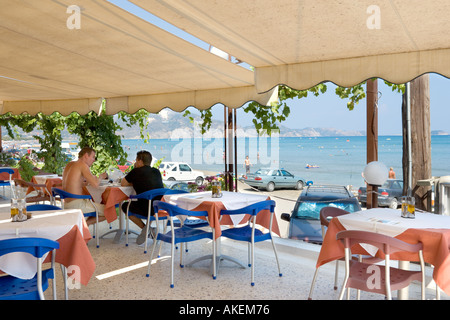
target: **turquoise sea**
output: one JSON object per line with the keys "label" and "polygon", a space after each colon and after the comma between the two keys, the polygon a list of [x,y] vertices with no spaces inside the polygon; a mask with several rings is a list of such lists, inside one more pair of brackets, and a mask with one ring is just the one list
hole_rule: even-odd
{"label": "turquoise sea", "polygon": [[[249,155],[253,171],[261,167],[279,166],[307,180],[312,180],[315,184],[319,183],[349,185],[359,187],[364,185],[364,181],[361,175],[366,163],[366,136],[352,136],[350,137],[287,137],[265,138],[246,137],[238,139],[238,176],[244,173],[243,163],[246,155]],[[155,159],[164,158],[164,161],[181,161],[189,163],[194,169],[207,171],[220,172],[224,171],[223,156],[223,137],[206,138],[167,139],[151,139],[148,145],[139,139],[122,140],[123,145],[127,151],[129,160],[134,160],[137,151],[145,149],[151,152]],[[397,177],[402,179],[402,136],[378,136],[378,158],[388,167],[393,167]],[[450,136],[432,136],[432,176],[450,175]],[[306,164],[318,166],[317,168],[307,169]]]}

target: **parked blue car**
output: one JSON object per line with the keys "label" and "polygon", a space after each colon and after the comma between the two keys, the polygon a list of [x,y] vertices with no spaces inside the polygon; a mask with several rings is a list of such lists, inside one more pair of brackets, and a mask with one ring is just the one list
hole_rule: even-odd
{"label": "parked blue car", "polygon": [[[378,190],[378,206],[383,207],[388,207],[396,210],[401,203],[401,198],[403,194],[403,180],[397,179],[388,179]],[[366,206],[367,198],[367,192],[366,187],[360,187],[358,191],[358,197],[361,205]]]}
{"label": "parked blue car", "polygon": [[264,188],[268,191],[271,192],[276,189],[280,189],[284,188],[301,190],[306,185],[305,180],[299,177],[295,176],[284,169],[262,168],[255,172],[239,178],[240,181],[245,183],[252,187],[258,188]]}
{"label": "parked blue car", "polygon": [[288,237],[292,239],[302,240],[315,243],[322,243],[322,233],[320,221],[320,210],[325,207],[332,206],[351,212],[360,211],[361,207],[356,197],[351,194],[345,186],[329,185],[314,185],[306,187],[302,192],[298,198],[291,213],[281,213],[281,219],[289,222],[289,233]]}

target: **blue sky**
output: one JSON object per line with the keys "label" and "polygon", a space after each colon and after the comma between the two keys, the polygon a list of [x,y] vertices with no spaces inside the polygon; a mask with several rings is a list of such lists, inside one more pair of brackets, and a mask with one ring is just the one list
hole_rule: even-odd
{"label": "blue sky", "polygon": [[[346,107],[347,100],[340,99],[334,92],[335,85],[331,83],[327,83],[328,89],[326,93],[317,97],[313,96],[289,101],[291,113],[283,125],[289,128],[322,127],[329,127],[344,130],[349,130],[366,131],[366,99],[362,100],[351,112]],[[450,133],[450,80],[438,74],[430,74],[430,106],[431,130],[442,130]],[[378,80],[378,90],[382,93],[378,103],[379,108],[378,113],[379,135],[394,135],[401,134],[402,130],[401,109],[402,99],[401,94],[392,92],[390,88],[385,85],[383,80]],[[237,118],[238,124],[243,126],[251,125],[251,117],[240,109],[237,113]],[[223,119],[223,108],[213,107],[218,109],[216,118]]]}
{"label": "blue sky", "polygon": [[[334,92],[335,85],[329,82],[327,93],[323,94],[318,97],[313,96],[289,101],[291,113],[287,120],[281,124],[289,128],[298,129],[309,127],[335,128],[343,130],[366,131],[366,100],[361,101],[351,112],[346,107],[347,100],[343,100],[337,97]],[[442,130],[450,133],[450,80],[437,74],[430,74],[430,80],[431,130]],[[379,135],[400,135],[402,131],[401,108],[401,94],[392,92],[390,88],[385,85],[383,81],[379,79],[378,88],[381,94],[378,105],[378,111]],[[172,33],[208,51],[208,44],[188,34],[124,0],[111,0],[109,1]],[[252,125],[252,117],[240,108],[237,112],[237,121],[239,126],[247,126]],[[223,105],[213,106],[213,118],[223,121]]]}

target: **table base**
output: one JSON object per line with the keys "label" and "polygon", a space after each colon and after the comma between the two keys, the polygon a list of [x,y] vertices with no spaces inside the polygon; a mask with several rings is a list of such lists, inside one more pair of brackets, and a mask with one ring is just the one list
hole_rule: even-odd
{"label": "table base", "polygon": [[[115,233],[113,243],[120,243],[122,239],[122,236],[126,233],[126,229],[122,226],[124,226],[124,215],[121,210],[121,214],[119,216],[119,228],[117,229],[111,230],[107,232],[100,237],[102,239],[107,235]],[[139,233],[131,230],[129,230],[129,234],[135,233],[133,234],[139,235]]]}
{"label": "table base", "polygon": [[[238,265],[245,270],[246,266],[244,264],[237,259],[226,255],[221,255],[216,257],[216,272],[218,272],[220,265],[221,261],[227,260],[232,262]],[[192,265],[201,261],[206,260],[211,260],[211,264],[210,267],[212,272],[213,266],[212,262],[213,258],[213,255],[207,255],[198,258],[187,264],[186,263],[186,267],[192,267]]]}
{"label": "table base", "polygon": [[[115,229],[107,232],[100,237],[102,239],[106,236],[110,234],[115,233],[113,243],[119,243],[122,241],[122,237],[126,232],[126,230],[122,229],[118,228],[120,229]],[[139,233],[131,230],[129,230],[129,234],[134,234],[139,235]]]}
{"label": "table base", "polygon": [[[227,260],[232,262],[245,269],[246,267],[242,262],[235,258],[225,255],[223,255],[219,252],[222,252],[220,248],[221,244],[220,238],[216,240],[216,274],[217,274],[219,269],[221,261]],[[190,268],[192,265],[205,260],[211,260],[210,268],[212,272],[213,270],[213,256],[211,253],[210,255],[206,255],[193,260],[193,261],[185,265]]]}

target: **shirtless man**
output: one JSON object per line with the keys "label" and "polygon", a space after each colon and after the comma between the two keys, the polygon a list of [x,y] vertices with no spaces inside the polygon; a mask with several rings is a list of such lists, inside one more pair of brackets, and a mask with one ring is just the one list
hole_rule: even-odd
{"label": "shirtless man", "polygon": [[[83,195],[83,186],[90,185],[96,187],[100,185],[100,180],[108,178],[106,172],[97,177],[92,174],[90,170],[91,165],[95,162],[95,151],[89,147],[84,147],[79,153],[78,160],[68,163],[63,172],[62,186],[65,191],[74,194]],[[83,213],[93,212],[95,209],[92,204],[88,199],[81,199],[67,198],[65,201],[65,209],[81,209]],[[105,220],[104,213],[104,205],[100,204],[95,204],[99,216],[98,218],[99,222]],[[88,225],[96,223],[96,217],[89,217],[86,221]]]}
{"label": "shirtless man", "polygon": [[244,161],[244,166],[246,170],[246,174],[249,174],[250,172],[250,166],[252,165],[250,161],[248,156],[246,156],[246,159]]}

